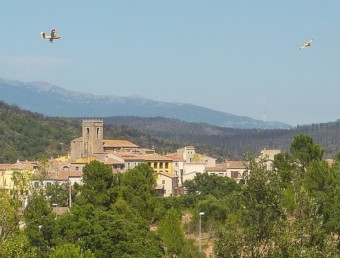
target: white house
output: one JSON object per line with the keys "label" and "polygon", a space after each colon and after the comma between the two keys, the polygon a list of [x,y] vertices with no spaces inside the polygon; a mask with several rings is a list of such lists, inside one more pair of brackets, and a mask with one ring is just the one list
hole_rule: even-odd
{"label": "white house", "polygon": [[273,168],[273,163],[275,155],[276,155],[282,152],[281,151],[276,149],[269,149],[271,150],[263,149],[265,150],[261,150],[259,159],[260,158],[262,158],[266,160],[266,164],[267,170],[272,170]]}
{"label": "white house", "polygon": [[191,180],[195,178],[196,174],[200,173],[204,173],[205,171],[205,164],[201,163],[184,163],[183,171],[182,182],[183,183],[187,180]]}
{"label": "white house", "polygon": [[207,173],[210,175],[214,174],[220,176],[226,176],[230,178],[234,179],[238,182],[240,182],[242,178],[243,174],[246,170],[247,168],[243,161],[227,161],[229,162],[219,164],[214,167],[207,167],[205,171]]}
{"label": "white house", "polygon": [[158,173],[157,176],[157,184],[156,191],[157,189],[160,195],[165,197],[174,196],[178,195],[178,177],[175,175],[168,173]]}

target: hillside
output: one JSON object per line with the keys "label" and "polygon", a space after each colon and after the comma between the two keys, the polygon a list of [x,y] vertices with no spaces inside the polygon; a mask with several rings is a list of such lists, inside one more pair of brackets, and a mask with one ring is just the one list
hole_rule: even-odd
{"label": "hillside", "polygon": [[[104,118],[104,139],[127,139],[142,147],[149,148],[154,148],[159,152],[172,152],[186,145],[194,145],[198,152],[207,154],[219,159],[237,159],[242,158],[243,153],[247,151],[257,153],[263,148],[287,150],[294,135],[299,134],[308,134],[314,139],[315,143],[325,148],[325,156],[330,157],[340,151],[340,121],[329,123],[303,126],[287,130],[247,130],[218,127],[200,123],[189,123],[174,119],[160,118],[116,117]],[[49,117],[23,110],[15,106],[10,106],[0,101],[0,162],[14,162],[18,159],[23,160],[29,159],[34,160],[43,156],[54,157],[68,153],[70,141],[81,135],[81,118],[65,118]]]}
{"label": "hillside", "polygon": [[[49,117],[21,109],[16,106],[11,106],[0,101],[0,144],[1,148],[0,157],[0,163],[14,162],[17,160],[36,160],[42,157],[55,157],[68,154],[71,140],[81,135],[81,119]],[[150,148],[155,147],[159,152],[164,151],[171,152],[183,146],[181,142],[176,142],[151,135],[142,131],[125,126],[115,126],[107,124],[104,128],[105,139],[127,139],[137,144],[142,147]],[[211,147],[203,147],[196,145],[197,149],[218,157],[223,157],[225,154]]]}
{"label": "hillside", "polygon": [[340,151],[340,121],[329,123],[300,126],[291,129],[273,130],[247,129],[249,130],[239,129],[233,129],[213,126],[200,123],[188,123],[174,119],[156,118],[120,117],[111,117],[109,118],[104,118],[105,123],[120,126],[124,125],[129,127],[136,128],[155,136],[164,138],[178,142],[185,142],[193,144],[211,147],[218,149],[227,157],[236,158],[241,158],[245,151],[256,153],[265,148],[270,149],[279,149],[283,151],[287,151],[294,135],[299,134],[305,134],[309,135],[314,139],[315,143],[325,148],[325,156],[330,157]]}
{"label": "hillside", "polygon": [[160,116],[190,122],[200,122],[222,127],[237,128],[261,128],[265,129],[284,128],[288,128],[291,126],[285,123],[269,121],[265,122],[244,116],[239,116],[228,113],[222,112],[199,106],[186,103],[180,103],[157,101],[142,97],[130,96],[132,97],[106,96],[100,96],[67,90],[60,87],[51,85],[45,82],[36,82],[26,83],[18,81],[8,80],[0,78],[0,100],[12,105],[16,105],[27,110],[40,113],[47,116],[66,117],[100,117],[123,116],[156,117]]}
{"label": "hillside", "polygon": [[52,118],[46,117],[40,114],[23,110],[15,106],[10,106],[0,101],[0,147],[1,145],[0,160],[1,163],[8,162],[13,162],[17,160],[34,160],[44,156],[48,157],[55,156],[68,152],[70,140],[80,134],[80,123],[75,120],[63,118]]}

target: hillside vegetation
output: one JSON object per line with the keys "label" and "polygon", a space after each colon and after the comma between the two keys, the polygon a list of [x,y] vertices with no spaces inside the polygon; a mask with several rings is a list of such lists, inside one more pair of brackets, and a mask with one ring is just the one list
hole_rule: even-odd
{"label": "hillside vegetation", "polygon": [[0,163],[13,162],[18,159],[23,160],[34,160],[44,156],[48,157],[55,156],[68,152],[70,140],[74,138],[80,134],[80,124],[78,120],[63,118],[56,118],[46,117],[40,114],[25,111],[15,106],[10,106],[0,101],[0,144],[1,148]]}
{"label": "hillside vegetation", "polygon": [[315,142],[325,149],[325,157],[331,157],[340,151],[340,121],[320,124],[316,124],[300,126],[290,129],[273,129],[269,130],[253,129],[235,129],[213,126],[205,124],[193,123],[189,123],[178,120],[158,117],[156,118],[121,117],[112,117],[108,118],[104,118],[105,123],[120,126],[124,125],[133,128],[137,128],[154,136],[168,139],[173,141],[209,147],[220,150],[226,157],[235,158],[241,158],[244,152],[258,153],[263,149],[279,149],[287,152],[289,144],[295,135],[300,134],[305,134],[311,136]]}
{"label": "hillside vegetation", "polygon": [[[190,123],[168,118],[110,117],[104,118],[104,139],[127,139],[144,148],[155,148],[158,153],[171,152],[186,145],[194,145],[198,153],[203,153],[214,157],[221,161],[225,159],[241,159],[244,152],[259,153],[261,149],[279,149],[287,152],[289,144],[295,135],[300,134],[310,135],[316,143],[325,149],[325,157],[333,157],[340,149],[340,121],[330,123],[301,126],[292,129],[280,130],[233,129],[213,126],[206,124]],[[46,117],[40,114],[23,110],[15,106],[10,106],[0,101],[0,144],[1,148],[0,163],[14,162],[18,159],[23,160],[35,160],[43,156],[55,157],[69,153],[70,140],[81,136],[81,118]]]}

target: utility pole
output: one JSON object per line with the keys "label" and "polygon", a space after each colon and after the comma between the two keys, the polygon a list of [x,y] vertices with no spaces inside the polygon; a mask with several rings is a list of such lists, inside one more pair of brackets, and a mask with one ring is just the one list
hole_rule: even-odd
{"label": "utility pole", "polygon": [[69,182],[69,208],[71,208],[72,204],[72,186],[70,180]]}
{"label": "utility pole", "polygon": [[204,212],[200,212],[199,215],[199,251],[200,253],[202,248],[201,247],[201,237],[202,239],[201,234],[201,217],[206,214]]}

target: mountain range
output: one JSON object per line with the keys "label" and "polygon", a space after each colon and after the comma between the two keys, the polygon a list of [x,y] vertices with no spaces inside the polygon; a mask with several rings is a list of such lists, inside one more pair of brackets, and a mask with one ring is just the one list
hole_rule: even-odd
{"label": "mountain range", "polygon": [[184,103],[168,102],[156,101],[142,97],[132,96],[128,97],[108,96],[102,96],[67,90],[57,86],[52,85],[46,82],[24,82],[5,79],[0,79],[0,100],[11,105],[15,105],[21,108],[42,114],[47,116],[64,117],[103,117],[124,116],[147,117],[162,117],[176,119],[187,122],[204,123],[221,127],[245,129],[287,129],[292,127],[286,123],[271,121],[266,122],[245,116],[239,116],[195,105]]}

